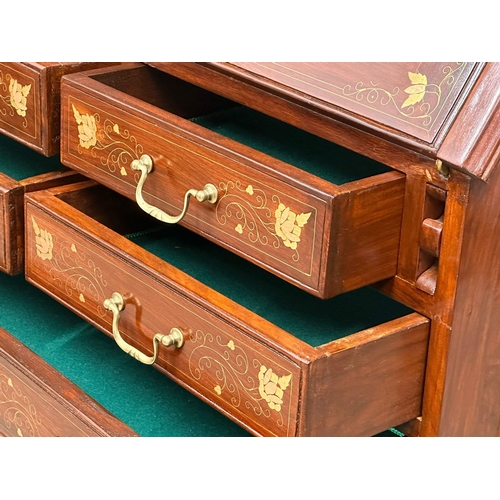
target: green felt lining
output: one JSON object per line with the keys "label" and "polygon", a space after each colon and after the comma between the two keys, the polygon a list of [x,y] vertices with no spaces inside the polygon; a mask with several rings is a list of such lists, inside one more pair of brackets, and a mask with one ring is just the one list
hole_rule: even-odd
{"label": "green felt lining", "polygon": [[273,118],[246,107],[239,106],[207,115],[194,118],[190,120],[220,134],[295,166],[316,176],[335,184],[339,185],[374,175],[390,171],[389,167],[304,131]]}
{"label": "green felt lining", "polygon": [[167,226],[161,229],[128,236],[137,244],[207,285],[292,334],[307,343],[315,347],[408,314],[413,311],[368,286],[327,300],[318,299],[234,254],[179,226]]}
{"label": "green felt lining", "polygon": [[17,181],[41,174],[56,171],[67,170],[61,163],[58,155],[51,157],[46,157],[9,137],[0,134],[0,171]]}
{"label": "green felt lining", "polygon": [[38,289],[26,282],[23,275],[11,277],[0,272],[0,325],[120,419],[142,436],[178,436],[182,437],[201,436],[250,436],[247,432],[224,416],[152,367],[141,364],[122,351],[114,341]]}

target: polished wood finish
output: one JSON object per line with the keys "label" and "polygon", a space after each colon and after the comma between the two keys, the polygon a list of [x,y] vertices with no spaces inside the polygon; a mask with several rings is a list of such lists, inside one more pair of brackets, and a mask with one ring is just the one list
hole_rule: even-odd
{"label": "polished wood finish", "polygon": [[[27,280],[42,289],[109,335],[112,315],[103,308],[103,301],[116,291],[123,294],[127,305],[120,321],[120,330],[127,342],[145,352],[151,352],[152,336],[158,332],[167,333],[174,326],[186,333],[186,341],[182,349],[162,349],[156,367],[257,435],[307,436],[322,435],[370,435],[419,416],[429,327],[428,319],[414,313],[315,348],[237,304],[144,250],[101,223],[110,216],[98,206],[103,192],[86,184],[59,187],[52,190],[32,193],[26,196]],[[288,379],[279,410],[269,407],[259,394],[259,368],[271,371]],[[247,371],[233,380],[233,389],[227,390],[222,386],[218,357],[235,373],[234,366],[247,367]],[[50,234],[53,245],[49,253],[37,247],[36,237],[41,230]],[[93,218],[77,210],[83,204],[89,208]],[[78,275],[89,285],[79,289]],[[128,212],[122,218],[132,220],[132,213]],[[100,196],[92,202],[94,193]]]}
{"label": "polished wood finish", "polygon": [[60,107],[60,97],[59,88],[62,75],[93,68],[109,65],[111,63],[82,63],[70,62],[66,63],[44,62],[33,63],[27,62],[22,63],[12,62],[10,63],[0,63],[0,132],[13,138],[46,156],[51,156],[59,153]]}
{"label": "polished wood finish", "polygon": [[81,390],[7,332],[0,327],[0,435],[12,437],[57,437],[136,436],[135,432],[111,414]]}
{"label": "polished wood finish", "polygon": [[17,181],[0,172],[0,271],[13,275],[22,271],[24,263],[24,213],[23,198],[25,193],[40,189],[44,189],[68,182],[74,182],[82,177],[71,171],[62,171],[43,174]]}
{"label": "polished wood finish", "polygon": [[[154,205],[170,214],[180,213],[185,192],[192,187],[199,189],[208,182],[218,187],[219,199],[215,205],[192,202],[181,224],[319,297],[326,298],[394,276],[396,268],[404,190],[404,176],[396,172],[383,173],[360,180],[336,185],[190,122],[187,118],[230,106],[229,102],[142,65],[130,65],[76,74],[62,80],[62,143],[61,158],[64,164],[134,200],[139,175],[131,169],[130,163],[145,153],[153,158],[154,168],[144,187],[145,197]],[[279,206],[308,217],[295,250],[287,247],[276,233]],[[92,144],[81,142],[76,114],[95,118],[96,137]]]}

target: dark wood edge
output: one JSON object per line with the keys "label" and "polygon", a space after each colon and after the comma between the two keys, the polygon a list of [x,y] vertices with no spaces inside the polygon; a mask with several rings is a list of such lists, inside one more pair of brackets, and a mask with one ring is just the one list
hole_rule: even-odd
{"label": "dark wood edge", "polygon": [[488,63],[484,68],[480,77],[474,86],[474,90],[469,96],[446,137],[437,154],[441,160],[486,182],[500,159],[500,135],[498,131],[500,127],[500,63]]}
{"label": "dark wood edge", "polygon": [[[84,424],[98,434],[102,436],[121,436],[126,437],[137,436],[137,434],[125,424],[119,420],[103,407],[55,369],[5,330],[0,327],[0,356],[4,357],[10,364],[25,375],[51,398],[57,401]],[[56,381],[59,386],[62,380],[63,385],[72,386],[72,391],[65,391],[64,399],[52,386]]]}

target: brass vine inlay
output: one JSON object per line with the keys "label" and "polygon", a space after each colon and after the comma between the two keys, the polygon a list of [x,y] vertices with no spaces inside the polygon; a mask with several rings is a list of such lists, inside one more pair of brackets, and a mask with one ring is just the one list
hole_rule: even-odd
{"label": "brass vine inlay", "polygon": [[[127,129],[120,130],[119,125],[106,118],[101,126],[100,124],[101,120],[99,113],[90,114],[80,113],[72,103],[73,114],[77,124],[78,137],[79,141],[78,148],[78,152],[82,154],[82,148],[88,150],[94,158],[99,158],[100,163],[108,168],[109,172],[114,172],[118,169],[122,176],[127,176],[127,169],[132,161],[140,158],[143,153],[143,146],[138,143],[136,137],[130,133]],[[130,171],[135,175],[138,173]]]}
{"label": "brass vine inlay", "polygon": [[27,85],[23,85],[20,83],[8,73],[4,76],[2,71],[0,69],[0,92],[5,95],[0,95],[0,100],[9,107],[0,109],[0,113],[5,116],[8,108],[10,116],[14,116],[16,114],[24,118],[23,125],[26,129],[27,123],[26,114],[28,110],[27,103],[27,98],[31,89],[31,84]]}
{"label": "brass vine inlay", "polygon": [[196,380],[204,379],[203,372],[208,370],[217,380],[217,384],[213,388],[214,392],[225,399],[235,408],[242,408],[253,411],[256,416],[273,419],[279,427],[284,425],[284,417],[281,411],[284,404],[286,392],[292,378],[292,374],[287,374],[280,377],[271,369],[262,364],[256,357],[250,358],[245,350],[232,340],[224,342],[220,336],[198,330],[191,336],[191,340],[195,345],[189,357],[189,369],[192,377]]}
{"label": "brass vine inlay", "polygon": [[383,106],[391,105],[398,113],[408,119],[421,121],[424,126],[428,126],[432,120],[432,115],[440,106],[444,88],[452,86],[455,82],[455,75],[461,72],[466,63],[457,63],[457,67],[445,66],[442,71],[444,76],[439,82],[429,83],[426,75],[418,73],[408,72],[408,77],[411,84],[403,90],[407,95],[403,103],[399,103],[400,86],[395,86],[391,91],[372,82],[367,86],[362,82],[357,82],[353,89],[352,85],[345,85],[342,89],[342,95],[352,98],[359,102],[365,99],[368,104],[378,103]]}
{"label": "brass vine inlay", "polygon": [[[235,219],[236,224],[233,229],[239,234],[245,235],[251,243],[259,243],[264,246],[271,244],[277,249],[283,245],[295,251],[291,259],[296,262],[299,260],[298,244],[301,240],[302,231],[311,216],[311,212],[297,214],[282,203],[277,195],[273,195],[270,203],[265,191],[250,184],[244,188],[240,180],[221,183],[219,191],[224,193],[217,204],[216,213],[217,221],[222,225],[228,224],[230,219]],[[270,208],[273,203],[275,208]]]}
{"label": "brass vine inlay", "polygon": [[35,436],[39,435],[38,427],[42,422],[37,414],[37,410],[20,388],[16,388],[11,378],[3,374],[0,374],[0,414],[3,418],[4,425],[8,430],[14,425],[17,436]]}
{"label": "brass vine inlay", "polygon": [[97,313],[104,318],[106,312],[101,305],[107,294],[104,290],[107,286],[106,280],[104,280],[102,271],[91,258],[87,258],[85,252],[78,248],[75,243],[63,240],[56,243],[56,239],[47,230],[41,229],[32,215],[32,223],[36,237],[35,244],[37,255],[44,262],[44,268],[56,285],[60,287],[68,297],[75,297],[79,302],[86,303],[89,297],[95,302]]}

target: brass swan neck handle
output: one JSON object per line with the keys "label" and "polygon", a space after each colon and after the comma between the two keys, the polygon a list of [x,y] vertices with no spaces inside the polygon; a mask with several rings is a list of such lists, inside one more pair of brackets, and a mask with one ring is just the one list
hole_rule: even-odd
{"label": "brass swan neck handle", "polygon": [[151,157],[145,154],[139,159],[134,160],[131,164],[131,168],[137,171],[140,171],[141,175],[136,188],[136,201],[142,210],[159,220],[163,222],[173,224],[179,222],[186,214],[189,204],[190,196],[194,197],[200,202],[207,202],[212,204],[216,203],[218,196],[217,188],[212,184],[206,184],[202,190],[190,189],[185,193],[183,209],[179,215],[175,216],[170,215],[158,208],[146,202],[143,197],[142,190],[148,175],[153,169],[153,161]]}
{"label": "brass swan neck handle", "polygon": [[179,349],[184,343],[184,336],[182,331],[178,328],[172,328],[169,334],[163,334],[157,333],[153,338],[153,356],[148,356],[126,342],[122,337],[119,331],[119,326],[120,312],[125,308],[125,303],[122,295],[118,292],[114,292],[111,297],[103,302],[104,308],[111,311],[113,315],[112,330],[113,336],[117,344],[122,350],[142,363],[147,365],[151,365],[155,363],[157,359],[159,350],[159,343],[166,347],[171,346]]}

